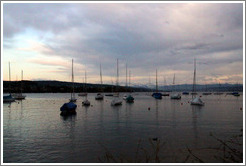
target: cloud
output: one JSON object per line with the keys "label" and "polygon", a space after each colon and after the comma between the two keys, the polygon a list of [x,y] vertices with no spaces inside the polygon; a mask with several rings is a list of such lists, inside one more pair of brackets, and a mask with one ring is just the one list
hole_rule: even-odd
{"label": "cloud", "polygon": [[[76,4],[72,3],[61,4],[53,3],[32,3],[5,3],[3,7],[3,27],[4,47],[13,46],[14,38],[18,35],[34,31],[37,38],[37,42],[29,47],[46,56],[58,56],[66,60],[74,58],[75,62],[88,68],[88,72],[92,77],[97,75],[99,70],[99,64],[102,63],[103,73],[107,76],[115,76],[116,64],[116,59],[119,58],[120,62],[120,75],[124,75],[124,64],[128,63],[129,68],[139,79],[146,75],[154,73],[157,67],[161,74],[167,73],[170,80],[174,72],[183,71],[187,74],[193,70],[193,61],[194,57],[200,60],[199,65],[204,65],[208,68],[220,67],[232,63],[236,63],[242,60],[243,38],[243,5],[239,3],[155,3],[148,4],[132,3],[80,3]],[[181,80],[187,78],[186,74],[181,74]],[[215,57],[216,54],[221,55],[221,58]],[[236,68],[234,72],[239,72]],[[205,74],[205,71],[199,71]]]}

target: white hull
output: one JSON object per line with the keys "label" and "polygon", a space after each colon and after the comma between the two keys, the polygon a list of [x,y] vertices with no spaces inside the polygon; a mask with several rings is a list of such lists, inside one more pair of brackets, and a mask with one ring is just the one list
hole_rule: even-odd
{"label": "white hull", "polygon": [[172,96],[171,94],[171,99],[181,99],[181,95],[179,94],[173,94]]}
{"label": "white hull", "polygon": [[191,105],[196,105],[203,106],[204,104],[204,102],[198,97],[194,98],[194,99],[190,101]]}
{"label": "white hull", "polygon": [[90,101],[86,100],[82,102],[82,105],[87,106],[91,105],[90,104]]}
{"label": "white hull", "polygon": [[113,101],[112,99],[111,106],[113,106],[122,105],[122,101],[119,99],[114,99]]}

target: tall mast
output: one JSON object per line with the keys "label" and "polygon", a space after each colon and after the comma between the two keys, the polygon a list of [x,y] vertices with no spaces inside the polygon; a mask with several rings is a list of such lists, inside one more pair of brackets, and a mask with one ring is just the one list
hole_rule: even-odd
{"label": "tall mast", "polygon": [[128,82],[127,77],[128,72],[127,69],[127,63],[126,65],[126,88],[128,85],[128,83],[127,80]]}
{"label": "tall mast", "polygon": [[194,57],[194,70],[193,83],[193,90],[191,91],[195,92],[196,90],[196,60]]}
{"label": "tall mast", "polygon": [[101,62],[100,65],[100,78],[101,86],[103,82],[102,81],[102,75],[101,66]]}
{"label": "tall mast", "polygon": [[158,92],[158,88],[157,79],[157,68],[156,70],[156,92]]}
{"label": "tall mast", "polygon": [[129,69],[129,88],[130,86],[131,81],[130,83],[131,80],[131,71]]}
{"label": "tall mast", "polygon": [[119,83],[119,75],[118,62],[118,58],[117,60],[117,76],[116,83],[117,87]]}
{"label": "tall mast", "polygon": [[23,75],[23,69],[21,72],[21,95],[22,93],[22,87]]}
{"label": "tall mast", "polygon": [[[11,74],[10,69],[10,61],[9,63],[9,81],[11,81],[11,75],[10,72]],[[9,82],[9,93],[11,93],[11,87]]]}
{"label": "tall mast", "polygon": [[9,63],[9,81],[11,81],[11,75],[10,72],[11,74],[10,67],[10,61]]}
{"label": "tall mast", "polygon": [[173,81],[173,85],[174,91],[176,90],[175,85],[175,75],[174,73]]}
{"label": "tall mast", "polygon": [[71,94],[71,100],[73,95],[74,98],[74,80],[73,67],[73,58],[72,60],[72,78],[73,88],[73,92]]}

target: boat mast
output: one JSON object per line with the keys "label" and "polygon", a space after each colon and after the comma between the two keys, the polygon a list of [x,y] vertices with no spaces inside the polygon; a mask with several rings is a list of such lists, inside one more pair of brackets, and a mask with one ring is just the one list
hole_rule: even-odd
{"label": "boat mast", "polygon": [[127,77],[128,72],[127,69],[127,63],[126,66],[126,88],[128,86]]}
{"label": "boat mast", "polygon": [[118,80],[119,82],[119,75],[118,62],[118,58],[117,60],[117,76],[116,83],[117,87],[119,83]]}
{"label": "boat mast", "polygon": [[11,88],[10,83],[11,85],[10,81],[11,83],[11,76],[10,65],[10,61],[9,64],[9,92],[11,95]]}
{"label": "boat mast", "polygon": [[100,64],[100,78],[101,86],[103,84],[102,79],[102,75],[101,66],[101,62]]}
{"label": "boat mast", "polygon": [[196,60],[194,57],[194,70],[193,83],[193,90],[191,91],[195,92],[196,90]]}
{"label": "boat mast", "polygon": [[173,86],[174,92],[176,90],[175,87],[175,75],[174,73],[173,82]]}
{"label": "boat mast", "polygon": [[72,60],[72,78],[73,88],[72,86],[73,90],[71,94],[71,100],[73,96],[75,99],[74,92],[74,80],[73,67],[73,58]]}
{"label": "boat mast", "polygon": [[[130,83],[131,79],[131,70],[129,70],[129,84],[128,84],[130,88],[130,84],[131,82]],[[131,88],[130,91],[131,93]]]}
{"label": "boat mast", "polygon": [[22,87],[23,75],[23,71],[22,69],[21,76],[21,95],[22,93]]}
{"label": "boat mast", "polygon": [[156,70],[156,94],[158,92],[158,88],[157,79],[157,68]]}

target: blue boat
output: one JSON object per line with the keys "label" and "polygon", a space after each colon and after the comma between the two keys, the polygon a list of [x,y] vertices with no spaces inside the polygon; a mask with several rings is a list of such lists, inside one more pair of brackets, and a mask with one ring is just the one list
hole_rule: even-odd
{"label": "blue boat", "polygon": [[15,100],[10,93],[8,96],[3,96],[3,102],[14,102]]}
{"label": "blue boat", "polygon": [[153,97],[156,99],[162,99],[162,94],[157,92],[155,93],[153,93],[152,96]]}
{"label": "blue boat", "polygon": [[134,97],[133,97],[130,95],[128,95],[126,99],[126,102],[131,103],[135,102],[134,101]]}
{"label": "blue boat", "polygon": [[72,102],[67,102],[69,103],[64,103],[62,107],[60,108],[61,114],[60,115],[64,116],[71,115],[75,115],[76,113],[76,111],[77,105]]}

